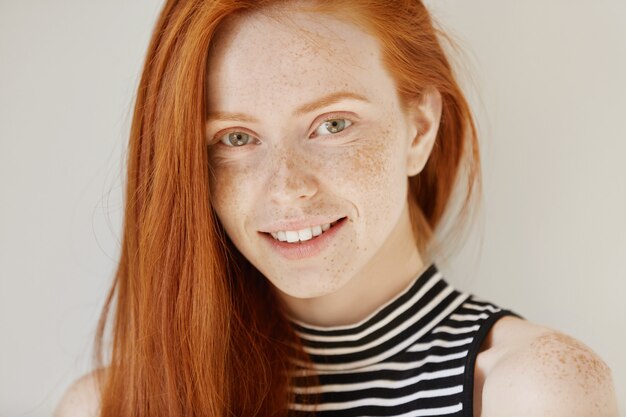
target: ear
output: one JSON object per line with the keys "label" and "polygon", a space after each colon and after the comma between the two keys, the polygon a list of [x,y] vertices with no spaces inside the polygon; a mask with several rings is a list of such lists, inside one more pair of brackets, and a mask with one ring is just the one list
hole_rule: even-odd
{"label": "ear", "polygon": [[407,176],[410,177],[416,175],[422,171],[429,157],[436,139],[440,122],[442,110],[442,100],[441,95],[438,90],[433,87],[426,88],[420,98],[409,104],[408,115],[408,123],[411,134],[409,138],[407,157]]}

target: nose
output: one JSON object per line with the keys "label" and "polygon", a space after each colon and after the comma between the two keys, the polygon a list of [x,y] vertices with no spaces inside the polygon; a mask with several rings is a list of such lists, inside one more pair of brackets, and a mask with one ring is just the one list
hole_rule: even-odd
{"label": "nose", "polygon": [[268,181],[266,190],[272,201],[278,204],[291,204],[297,201],[309,199],[317,193],[318,189],[318,182],[312,168],[306,159],[293,153],[282,153],[270,162],[273,166],[269,171]]}

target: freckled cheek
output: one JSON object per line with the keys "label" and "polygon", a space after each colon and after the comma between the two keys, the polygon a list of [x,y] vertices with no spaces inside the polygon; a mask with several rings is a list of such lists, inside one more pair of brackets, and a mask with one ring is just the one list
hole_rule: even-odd
{"label": "freckled cheek", "polygon": [[370,177],[387,177],[392,171],[395,151],[393,144],[389,141],[382,139],[373,143],[359,153],[355,159],[355,169],[364,174],[369,174]]}
{"label": "freckled cheek", "polygon": [[403,178],[399,169],[400,158],[397,147],[385,137],[381,137],[377,140],[373,141],[358,149],[343,162],[343,174],[349,181],[352,194],[360,214],[368,224],[372,225],[383,222],[396,210],[398,205],[402,203],[403,198],[401,194]]}
{"label": "freckled cheek", "polygon": [[241,220],[242,216],[249,204],[246,200],[246,196],[252,196],[250,182],[254,177],[247,168],[230,165],[214,165],[214,175],[209,181],[211,192],[211,204],[215,209],[223,225],[229,232],[234,230],[237,222]]}

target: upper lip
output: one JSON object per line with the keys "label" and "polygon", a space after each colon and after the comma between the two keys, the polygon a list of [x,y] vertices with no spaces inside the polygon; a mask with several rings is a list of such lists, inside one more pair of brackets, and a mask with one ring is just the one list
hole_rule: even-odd
{"label": "upper lip", "polygon": [[280,231],[296,231],[312,227],[317,225],[321,225],[334,222],[346,216],[337,216],[333,217],[325,216],[314,216],[300,219],[288,219],[277,221],[265,225],[258,231],[266,233],[274,233]]}

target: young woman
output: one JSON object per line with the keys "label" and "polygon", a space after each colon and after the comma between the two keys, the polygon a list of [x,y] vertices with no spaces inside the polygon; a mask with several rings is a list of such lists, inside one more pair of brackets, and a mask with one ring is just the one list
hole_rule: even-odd
{"label": "young woman", "polygon": [[[138,92],[130,140],[123,250],[119,268],[99,325],[97,370],[79,380],[67,391],[56,416],[383,416],[617,416],[610,370],[590,349],[565,334],[527,321],[513,312],[451,287],[434,262],[448,246],[434,236],[450,208],[455,189],[465,191],[458,227],[466,221],[469,205],[480,189],[480,164],[476,133],[469,107],[456,81],[428,13],[421,1],[300,1],[190,0],[166,2],[154,32]],[[110,360],[102,358],[105,321],[115,296]]]}

